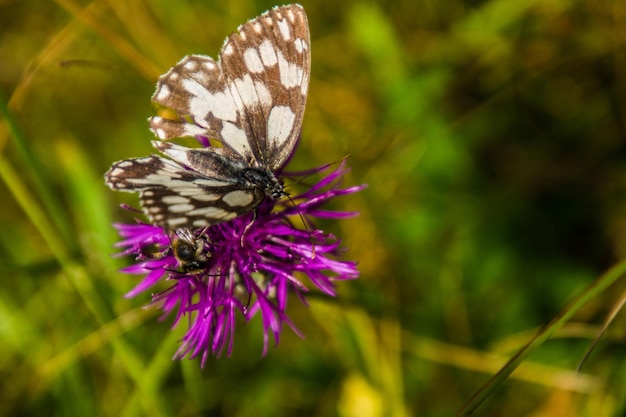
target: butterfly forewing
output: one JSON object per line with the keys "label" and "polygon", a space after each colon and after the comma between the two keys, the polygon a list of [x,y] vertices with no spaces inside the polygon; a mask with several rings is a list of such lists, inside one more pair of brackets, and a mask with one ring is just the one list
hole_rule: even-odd
{"label": "butterfly forewing", "polygon": [[225,176],[220,178],[216,176],[208,177],[197,171],[189,170],[173,161],[156,156],[143,157],[116,162],[105,175],[106,183],[112,188],[122,191],[139,192],[141,205],[146,215],[152,223],[172,230],[180,227],[199,228],[229,220],[256,207],[264,197],[263,192],[255,188],[243,189],[236,180]]}
{"label": "butterfly forewing", "polygon": [[243,108],[247,117],[242,118],[241,124],[245,132],[248,144],[257,161],[273,170],[280,168],[287,160],[296,144],[301,128],[306,99],[310,66],[310,43],[307,19],[303,9],[299,6],[288,6],[273,9],[239,27],[238,31],[227,39],[220,54],[220,60],[226,82],[230,87],[238,108]]}
{"label": "butterfly forewing", "polygon": [[298,5],[289,5],[272,9],[240,26],[238,30],[226,39],[217,63],[208,57],[195,55],[187,56],[160,78],[152,101],[176,111],[177,119],[154,117],[150,120],[151,127],[160,139],[168,139],[180,136],[203,136],[217,139],[224,144],[224,151],[230,158],[243,160],[252,165],[266,167],[273,171],[279,169],[286,163],[296,144],[300,132],[307,93],[310,69],[310,43],[307,19],[303,8]]}

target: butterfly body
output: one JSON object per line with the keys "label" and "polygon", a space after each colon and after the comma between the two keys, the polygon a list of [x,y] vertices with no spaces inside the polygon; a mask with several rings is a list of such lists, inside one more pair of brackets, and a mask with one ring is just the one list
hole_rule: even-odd
{"label": "butterfly body", "polygon": [[[286,164],[294,150],[299,137],[306,100],[310,70],[310,43],[307,19],[303,8],[297,4],[274,8],[240,26],[224,43],[217,61],[202,55],[187,55],[159,79],[152,101],[175,113],[175,117],[154,116],[150,120],[150,128],[160,140],[152,145],[168,158],[157,155],[116,162],[105,175],[106,182],[112,189],[139,193],[143,210],[152,222],[170,229],[203,227],[229,220],[255,209],[266,196],[277,199],[287,195],[275,173]],[[185,136],[200,138],[208,144],[212,139],[222,145],[200,148],[189,148],[174,144],[166,140]]]}

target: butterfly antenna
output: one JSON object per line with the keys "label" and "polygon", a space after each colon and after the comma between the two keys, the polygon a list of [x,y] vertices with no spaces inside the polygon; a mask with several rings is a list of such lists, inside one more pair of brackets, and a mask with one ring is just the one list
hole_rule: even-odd
{"label": "butterfly antenna", "polygon": [[[314,174],[325,170],[331,166],[342,162],[349,158],[352,154],[348,154],[343,157],[339,159],[321,166],[321,167],[308,171],[304,171],[292,173],[289,177],[296,176],[301,173],[303,175],[299,178],[298,178],[285,187],[286,188],[302,182],[304,180]],[[308,226],[301,212],[298,209],[298,214],[307,232],[311,235],[311,231]],[[287,192],[285,195],[289,200],[295,208],[297,207],[293,199],[289,195]],[[314,259],[316,255],[314,242],[310,242],[312,243],[312,259]]]}
{"label": "butterfly antenna", "polygon": [[[296,204],[294,200],[287,194],[286,195],[286,196],[293,206],[297,211],[298,215],[300,218],[308,234],[311,235],[312,233],[308,226],[306,221],[302,214],[298,209]],[[315,245],[311,240],[312,252],[312,259],[314,259],[316,255],[315,246]]]}

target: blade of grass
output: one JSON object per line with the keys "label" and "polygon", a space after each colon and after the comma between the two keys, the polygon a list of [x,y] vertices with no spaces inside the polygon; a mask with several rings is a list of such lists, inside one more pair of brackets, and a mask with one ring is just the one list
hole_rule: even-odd
{"label": "blade of grass", "polygon": [[[79,294],[98,323],[103,327],[113,319],[107,304],[94,288],[89,272],[84,265],[80,265],[72,261],[65,243],[60,239],[56,229],[51,223],[47,215],[49,211],[43,210],[39,204],[28,190],[17,173],[5,159],[0,158],[0,176],[5,182],[17,201],[40,233],[54,255],[58,260],[65,275],[74,288]],[[116,355],[124,365],[126,372],[135,382],[139,391],[143,394],[151,390],[145,387],[147,382],[143,379],[143,364],[139,353],[120,337],[109,340]],[[147,410],[153,410],[158,408],[158,404],[150,403],[150,397],[146,397],[142,403]],[[9,125],[13,134],[17,133],[24,146],[25,142],[11,119]],[[0,96],[0,111],[5,115],[9,115],[4,101]],[[45,187],[42,181],[40,186]]]}
{"label": "blade of grass", "polygon": [[456,415],[459,417],[467,416],[471,414],[485,401],[488,396],[492,394],[525,359],[545,342],[575,314],[579,310],[587,303],[623,276],[626,272],[626,258],[615,265],[572,301],[525,346],[521,349],[493,376],[474,394]]}
{"label": "blade of grass", "polygon": [[80,240],[87,258],[102,265],[106,265],[108,272],[112,273],[120,267],[119,258],[100,255],[110,253],[113,244],[118,237],[112,225],[110,206],[106,200],[105,193],[110,190],[104,185],[101,172],[95,172],[93,158],[84,151],[77,142],[69,138],[65,140],[59,140],[56,144],[56,158],[63,174],[68,179],[65,185],[68,203],[72,217],[76,219],[76,227],[80,232]]}
{"label": "blade of grass", "polygon": [[613,306],[607,317],[603,323],[599,331],[587,350],[583,356],[577,368],[577,371],[580,372],[582,367],[586,360],[590,355],[599,341],[602,337],[609,326],[613,321],[626,304],[626,292],[622,292],[621,296],[617,303]]}
{"label": "blade of grass", "polygon": [[28,187],[22,182],[22,178],[12,166],[5,158],[0,158],[0,178],[2,178],[20,206],[42,237],[56,258],[60,261],[68,258],[68,252],[62,239],[60,239],[56,229],[51,223],[46,211],[40,207],[36,200],[28,190]]}
{"label": "blade of grass", "polygon": [[[0,114],[9,130],[9,134],[13,141],[24,163],[25,168],[21,171],[28,173],[34,185],[36,194],[41,201],[45,209],[40,211],[35,207],[37,199],[33,198],[31,194],[26,192],[27,188],[23,184],[20,177],[9,166],[7,162],[3,162],[2,177],[19,201],[23,209],[30,215],[36,215],[30,219],[37,220],[36,226],[41,227],[40,231],[53,251],[62,247],[67,248],[69,253],[73,253],[75,249],[71,223],[59,200],[51,193],[52,187],[46,183],[46,179],[52,177],[46,171],[40,161],[32,152],[28,145],[28,141],[16,122],[8,108],[4,95],[0,91]],[[49,221],[43,222],[46,217],[52,220],[55,226],[54,231]],[[60,240],[56,238],[57,233],[61,236]],[[14,193],[19,192],[19,196]]]}
{"label": "blade of grass", "polygon": [[[403,334],[407,353],[426,361],[445,365],[463,370],[474,371],[479,373],[490,374],[497,372],[507,363],[508,357],[497,353],[481,351],[474,349],[444,342],[421,335],[416,335],[406,330]],[[530,361],[525,361],[509,378],[546,387],[587,394],[601,390],[603,386],[603,382],[601,378],[564,368]]]}
{"label": "blade of grass", "polygon": [[93,15],[91,9],[87,8],[71,0],[56,0],[56,3],[77,19],[90,28],[104,39],[139,72],[144,77],[149,80],[156,80],[161,72],[153,65],[128,42],[104,24]]}

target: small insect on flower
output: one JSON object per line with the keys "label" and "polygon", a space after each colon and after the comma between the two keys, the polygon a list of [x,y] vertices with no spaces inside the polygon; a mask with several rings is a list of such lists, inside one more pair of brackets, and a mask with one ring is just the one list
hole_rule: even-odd
{"label": "small insect on flower", "polygon": [[177,261],[183,274],[201,274],[205,269],[210,255],[206,247],[207,241],[202,233],[198,238],[189,229],[183,228],[177,228],[171,240],[171,246],[173,254]]}
{"label": "small insect on flower", "polygon": [[[163,239],[153,237],[143,242],[139,242],[141,249],[136,255],[136,261],[156,261],[170,260],[169,264],[158,263],[159,267],[163,267],[165,271],[171,272],[170,276],[175,277],[182,275],[194,275],[203,273],[211,256],[209,240],[205,233],[207,228],[201,230],[197,237],[191,229],[179,228],[168,233],[168,239],[166,243],[161,242]],[[149,242],[160,242],[156,244]]]}

